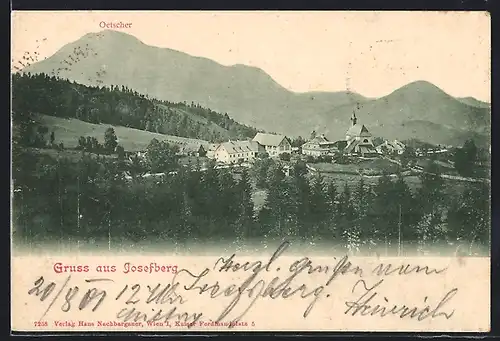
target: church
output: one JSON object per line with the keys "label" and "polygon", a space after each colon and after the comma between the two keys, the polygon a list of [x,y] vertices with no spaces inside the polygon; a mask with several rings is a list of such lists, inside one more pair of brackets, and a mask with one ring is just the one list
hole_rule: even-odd
{"label": "church", "polygon": [[356,155],[364,157],[377,157],[378,155],[372,140],[372,134],[368,130],[365,125],[358,123],[354,111],[351,120],[352,124],[350,128],[346,131],[346,142],[347,144],[344,150],[344,154],[351,155]]}

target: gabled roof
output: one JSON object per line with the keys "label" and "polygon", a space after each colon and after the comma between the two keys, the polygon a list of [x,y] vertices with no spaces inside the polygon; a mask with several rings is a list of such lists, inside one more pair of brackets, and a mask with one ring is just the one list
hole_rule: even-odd
{"label": "gabled roof", "polygon": [[392,143],[393,145],[398,147],[402,149],[405,149],[406,147],[403,143],[397,140],[394,140]]}
{"label": "gabled roof", "polygon": [[329,147],[330,146],[332,142],[330,142],[324,135],[320,135],[313,138],[302,145],[302,148],[312,148],[315,146]]}
{"label": "gabled roof", "polygon": [[313,140],[314,140],[320,143],[325,142],[331,142],[323,135],[318,135],[320,136],[316,136]]}
{"label": "gabled roof", "polygon": [[282,141],[287,137],[283,135],[268,134],[264,133],[257,133],[255,137],[254,136],[253,141],[260,143],[261,145],[268,146],[279,146]]}
{"label": "gabled roof", "polygon": [[204,148],[203,144],[201,143],[186,143],[180,147],[180,151],[187,152],[196,152],[200,150],[200,148]]}
{"label": "gabled roof", "polygon": [[230,154],[238,153],[251,152],[255,152],[259,151],[259,146],[257,142],[253,141],[231,141],[227,142],[221,143],[217,149],[223,147]]}
{"label": "gabled roof", "polygon": [[396,140],[392,141],[386,141],[380,145],[376,147],[379,148],[379,149],[384,146],[390,149],[404,150],[406,148],[404,144]]}
{"label": "gabled roof", "polygon": [[219,144],[213,143],[209,143],[204,146],[205,150],[210,151],[215,151],[219,146]]}
{"label": "gabled roof", "polygon": [[344,152],[347,153],[351,153],[354,151],[355,147],[361,144],[360,149],[361,150],[365,153],[372,152],[376,152],[375,148],[370,145],[364,144],[360,141],[362,140],[351,140],[352,142],[345,147]]}
{"label": "gabled roof", "polygon": [[355,124],[349,128],[346,134],[346,135],[353,136],[357,136],[370,137],[371,135],[368,130],[364,125],[360,124]]}
{"label": "gabled roof", "polygon": [[311,142],[321,144],[328,143],[332,143],[323,135],[318,135],[309,142]]}

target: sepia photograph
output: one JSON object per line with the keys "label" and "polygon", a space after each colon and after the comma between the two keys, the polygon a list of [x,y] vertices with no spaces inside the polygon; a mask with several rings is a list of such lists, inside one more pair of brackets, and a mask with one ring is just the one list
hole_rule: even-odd
{"label": "sepia photograph", "polygon": [[[420,257],[489,258],[491,245],[491,119],[490,20],[488,12],[310,12],[98,11],[12,12],[11,81],[12,170],[11,189],[11,236],[13,251],[45,261],[51,273],[89,271],[76,257],[69,268],[45,257],[60,255],[151,255],[167,253],[179,256],[240,255],[264,255],[289,244],[296,253],[358,257],[374,260],[384,257]],[[147,271],[177,272],[177,265],[155,259]],[[132,256],[125,265],[124,274],[138,270]],[[489,282],[489,271],[481,275]],[[445,301],[456,294],[450,290]]]}

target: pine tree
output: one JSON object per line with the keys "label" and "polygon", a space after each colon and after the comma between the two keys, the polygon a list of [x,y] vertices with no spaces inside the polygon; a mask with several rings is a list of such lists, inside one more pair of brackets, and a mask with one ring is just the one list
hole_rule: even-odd
{"label": "pine tree", "polygon": [[475,172],[478,150],[473,140],[470,139],[465,142],[463,147],[456,150],[454,156],[454,164],[457,171],[460,175],[465,176],[473,176],[474,172]]}
{"label": "pine tree", "polygon": [[[214,222],[218,221],[221,226],[215,226],[219,230],[216,232],[223,237],[227,237],[233,239],[237,236],[237,232],[234,227],[239,217],[240,209],[240,193],[238,193],[238,185],[230,171],[223,169],[218,172],[218,193],[217,202],[212,202],[211,210],[215,212]],[[217,216],[217,208],[219,213]]]}
{"label": "pine tree", "polygon": [[108,152],[109,153],[113,153],[115,150],[118,144],[116,135],[114,130],[111,126],[110,128],[106,129],[104,139],[104,147]]}
{"label": "pine tree", "polygon": [[453,243],[465,244],[471,254],[474,246],[485,247],[483,248],[488,249],[491,243],[491,218],[490,207],[491,203],[490,192],[491,190],[487,184],[480,183],[478,184],[473,183],[468,186],[459,198],[454,199],[450,205],[447,217],[447,225],[448,229],[447,233]]}
{"label": "pine tree", "polygon": [[262,222],[268,226],[270,235],[277,237],[281,237],[287,234],[285,221],[287,217],[287,213],[291,208],[286,206],[289,201],[287,197],[288,193],[287,194],[288,187],[284,180],[285,178],[282,167],[278,164],[274,164],[268,172],[268,193],[264,207],[267,215],[263,214],[266,220]]}
{"label": "pine tree", "polygon": [[417,201],[404,179],[400,174],[394,184],[394,194],[398,204],[398,219],[400,239],[402,249],[407,243],[409,248],[412,243],[418,239],[416,226],[421,218],[421,212]]}
{"label": "pine tree", "polygon": [[254,205],[252,199],[252,190],[249,176],[248,171],[244,168],[241,178],[238,183],[237,190],[238,195],[239,193],[239,210],[238,225],[240,228],[239,234],[241,238],[247,240],[252,237],[252,231],[254,220]]}
{"label": "pine tree", "polygon": [[309,238],[317,238],[321,239],[327,230],[329,223],[329,204],[326,191],[325,190],[325,185],[323,176],[319,172],[313,177],[309,199],[309,210],[311,226],[310,232],[308,235]]}
{"label": "pine tree", "polygon": [[360,251],[361,245],[361,239],[359,227],[355,223],[356,214],[354,206],[352,200],[352,194],[349,186],[345,183],[344,189],[340,196],[339,205],[341,237],[341,243],[343,247],[347,249],[350,254],[353,254]]}
{"label": "pine tree", "polygon": [[433,235],[434,223],[435,223],[434,218],[435,217],[433,213],[426,213],[419,222],[417,226],[418,238],[417,247],[417,251],[424,254],[428,252],[428,248],[433,239]]}
{"label": "pine tree", "polygon": [[386,252],[397,237],[398,219],[399,208],[397,204],[397,199],[394,195],[393,189],[393,185],[390,179],[387,175],[382,175],[374,188],[374,196],[372,215],[373,213],[373,231],[372,229],[373,238],[379,246],[383,246]]}
{"label": "pine tree", "polygon": [[257,188],[262,189],[266,189],[268,184],[268,174],[269,170],[274,163],[272,159],[268,158],[259,158],[255,160],[255,161],[250,171],[251,175],[255,182]]}
{"label": "pine tree", "polygon": [[356,222],[355,220],[356,229],[359,231],[360,239],[364,247],[371,248],[376,245],[376,240],[374,240],[374,227],[372,213],[374,197],[372,190],[368,185],[366,185],[363,178],[361,178],[357,185],[353,194],[354,206],[356,213]]}
{"label": "pine tree", "polygon": [[433,208],[438,207],[442,207],[444,200],[443,189],[444,191],[444,181],[440,175],[439,169],[435,162],[431,162],[424,170],[420,177],[421,182],[421,186],[418,191],[418,195],[419,201],[424,212],[432,211]]}
{"label": "pine tree", "polygon": [[327,185],[326,194],[326,202],[328,211],[328,215],[326,223],[323,229],[320,233],[323,239],[330,240],[340,240],[340,236],[338,227],[340,214],[339,213],[339,204],[340,204],[338,191],[335,183],[331,182]]}
{"label": "pine tree", "polygon": [[[307,170],[306,166],[304,162],[297,162],[293,165],[292,174],[292,181],[289,192],[291,196],[290,201],[291,199],[290,207],[293,208],[296,218],[296,226],[293,226],[293,230],[297,231],[298,236],[304,239],[311,235],[310,227],[314,224],[314,218],[311,213],[310,204],[311,200],[310,195],[310,187],[308,179],[306,178]],[[322,186],[319,182],[317,186]]]}

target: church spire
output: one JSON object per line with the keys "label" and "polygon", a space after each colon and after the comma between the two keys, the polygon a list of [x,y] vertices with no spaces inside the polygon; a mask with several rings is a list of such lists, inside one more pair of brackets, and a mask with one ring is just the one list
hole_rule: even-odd
{"label": "church spire", "polygon": [[357,119],[354,111],[353,110],[353,114],[351,118],[352,124],[352,126],[356,125],[357,121]]}

